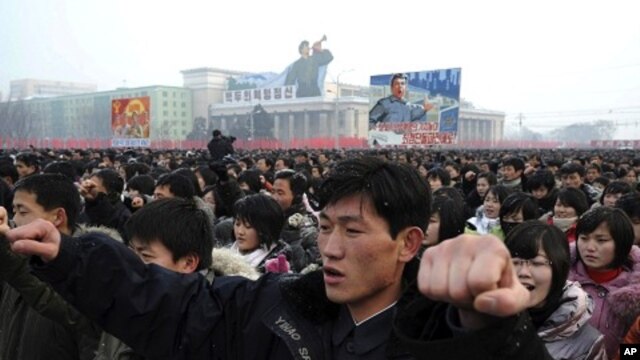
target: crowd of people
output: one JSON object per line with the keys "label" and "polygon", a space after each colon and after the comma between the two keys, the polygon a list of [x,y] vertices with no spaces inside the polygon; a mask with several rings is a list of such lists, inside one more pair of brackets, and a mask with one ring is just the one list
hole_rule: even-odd
{"label": "crowd of people", "polygon": [[528,359],[616,359],[620,343],[638,343],[640,336],[640,157],[627,150],[470,150],[401,149],[333,150],[234,150],[230,140],[217,131],[207,150],[88,149],[53,149],[3,150],[0,159],[0,359],[382,359],[495,358]]}

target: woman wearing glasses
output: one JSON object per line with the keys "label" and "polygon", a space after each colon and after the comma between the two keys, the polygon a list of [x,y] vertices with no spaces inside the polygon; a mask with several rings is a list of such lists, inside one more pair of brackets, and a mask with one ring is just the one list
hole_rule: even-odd
{"label": "woman wearing glasses", "polygon": [[633,321],[640,313],[640,253],[640,248],[633,246],[634,234],[631,222],[622,210],[605,207],[599,207],[584,214],[579,220],[576,227],[577,241],[572,247],[572,260],[570,278],[580,283],[584,289],[594,299],[595,307],[590,323],[604,334],[608,358],[614,358],[618,351],[618,346]]}
{"label": "woman wearing glasses", "polygon": [[539,336],[543,341],[550,355],[555,359],[606,359],[603,335],[588,323],[591,317],[593,305],[586,292],[575,282],[567,281],[570,267],[569,246],[563,233],[558,228],[535,220],[522,223],[514,228],[505,239],[505,243],[511,254],[514,267],[520,281],[530,292],[529,313]]}

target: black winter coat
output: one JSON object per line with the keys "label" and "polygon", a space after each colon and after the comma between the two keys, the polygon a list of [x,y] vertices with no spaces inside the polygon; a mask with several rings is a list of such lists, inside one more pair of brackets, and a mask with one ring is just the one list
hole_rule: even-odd
{"label": "black winter coat", "polygon": [[233,146],[230,140],[224,137],[216,137],[211,139],[207,145],[212,160],[217,161],[221,160],[228,154],[233,154],[234,150]]}
{"label": "black winter coat", "polygon": [[[313,272],[304,276],[267,274],[256,281],[235,277],[216,278],[211,286],[200,274],[181,275],[154,265],[144,265],[130,250],[100,234],[92,234],[77,238],[64,238],[57,259],[45,264],[34,258],[32,264],[36,274],[49,283],[82,312],[98,321],[106,331],[121,339],[139,353],[150,359],[331,359],[331,324],[338,314],[340,306],[329,301],[325,294],[322,272]],[[387,357],[393,359],[411,359],[399,342],[389,339],[386,350]],[[492,339],[496,352],[505,346],[503,337]],[[507,327],[500,329],[506,334],[513,330],[511,321],[499,321]],[[409,278],[416,278],[415,267],[406,267],[405,274]],[[469,346],[481,346],[472,333]],[[529,349],[530,337],[523,337],[522,345]],[[434,313],[436,319],[442,315]],[[415,290],[409,296],[415,296]]]}

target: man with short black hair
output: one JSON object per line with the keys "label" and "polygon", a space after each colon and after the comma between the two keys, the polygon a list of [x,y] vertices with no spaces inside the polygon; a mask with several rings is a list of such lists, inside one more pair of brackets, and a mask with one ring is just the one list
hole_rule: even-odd
{"label": "man with short black hair", "polygon": [[290,170],[283,170],[276,173],[274,182],[272,188],[272,196],[283,210],[286,220],[281,233],[282,240],[296,248],[300,248],[305,252],[293,256],[294,260],[292,264],[293,270],[299,272],[309,265],[321,262],[316,242],[318,232],[317,227],[318,222],[314,215],[307,210],[303,200],[308,187],[308,180],[303,173]]}
{"label": "man with short black hair", "polygon": [[[92,360],[98,345],[100,330],[94,323],[82,315],[53,291],[51,287],[31,274],[27,258],[13,254],[4,239],[0,239],[0,359],[43,359],[62,360],[75,359]],[[15,215],[12,219],[17,226],[26,225],[40,219],[47,221],[53,225],[55,231],[68,236],[73,235],[79,236],[89,230],[80,227],[76,224],[81,208],[80,196],[74,184],[62,175],[56,174],[38,174],[22,178],[16,185],[14,204]],[[8,227],[9,218],[4,208],[0,208],[0,226]]]}
{"label": "man with short black hair", "polygon": [[[200,272],[205,276],[212,262],[213,236],[208,217],[193,201],[180,198],[172,198],[153,201],[132,215],[126,225],[128,245],[144,264],[152,264],[182,274]],[[144,358],[137,354],[124,343],[115,337],[107,333],[103,333],[95,360],[140,359]]]}
{"label": "man with short black hair", "polygon": [[154,190],[153,197],[155,199],[163,199],[177,197],[188,199],[192,199],[195,195],[195,190],[193,185],[187,177],[176,173],[168,173],[170,174],[165,174],[159,177]]}
{"label": "man with short black hair", "polygon": [[523,173],[525,169],[525,164],[523,160],[517,157],[509,157],[503,161],[501,172],[502,172],[502,178],[500,184],[510,189],[512,192],[517,191],[523,191],[524,179]]}
{"label": "man with short black hair", "polygon": [[103,169],[96,172],[81,183],[79,188],[80,194],[85,200],[84,214],[88,217],[90,225],[97,226],[102,226],[117,230],[123,238],[125,237],[124,226],[131,214],[130,210],[124,204],[121,199],[121,194],[124,188],[124,181],[116,171],[112,169]]}
{"label": "man with short black hair", "polygon": [[[322,186],[319,195],[322,208],[318,244],[323,260],[324,270],[296,276],[264,275],[256,282],[230,277],[216,279],[210,287],[201,276],[179,275],[143,264],[124,247],[98,235],[77,239],[59,236],[48,223],[39,223],[5,232],[15,252],[40,256],[33,260],[34,271],[85,312],[97,318],[105,329],[119,337],[142,355],[151,358],[192,359],[314,359],[385,358],[408,359],[427,354],[433,359],[446,359],[454,351],[459,358],[541,359],[549,357],[525,310],[531,295],[518,281],[507,248],[496,237],[463,235],[426,250],[417,275],[417,257],[430,216],[430,194],[426,183],[413,168],[370,158],[359,158],[339,163]],[[420,325],[406,329],[407,320],[394,324],[399,340],[392,334],[392,321],[396,311],[400,317],[409,317]],[[418,290],[432,300],[420,296]]]}
{"label": "man with short black hair", "polygon": [[421,120],[429,110],[434,107],[426,98],[422,105],[413,104],[405,99],[407,90],[408,80],[406,74],[400,73],[391,75],[390,85],[391,95],[380,99],[369,112],[369,124],[374,125],[380,122],[405,122]]}
{"label": "man with short black hair", "polygon": [[16,156],[15,162],[15,166],[20,179],[40,172],[40,162],[37,155],[32,153],[21,153]]}
{"label": "man with short black hair", "polygon": [[256,163],[256,167],[261,173],[264,177],[267,182],[271,184],[274,180],[274,173],[273,169],[274,167],[274,163],[272,159],[266,156],[259,156]]}
{"label": "man with short black hair", "polygon": [[559,171],[562,182],[562,186],[566,188],[574,188],[580,190],[584,193],[590,207],[594,203],[599,201],[601,194],[592,186],[584,182],[585,173],[585,169],[582,165],[572,162],[562,166]]}

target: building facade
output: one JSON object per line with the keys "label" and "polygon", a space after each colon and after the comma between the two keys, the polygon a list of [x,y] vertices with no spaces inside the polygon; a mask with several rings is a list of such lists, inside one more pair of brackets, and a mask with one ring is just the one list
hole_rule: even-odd
{"label": "building facade", "polygon": [[[236,91],[232,95],[227,89],[229,80],[235,76],[247,74],[243,72],[212,68],[202,68],[183,71],[184,85],[194,91],[194,115],[200,116],[207,109],[206,122],[202,125],[201,138],[208,137],[211,130],[216,128],[240,139],[272,138],[289,145],[294,140],[316,138],[366,138],[368,130],[369,94],[369,87],[347,84],[325,83],[325,96],[306,98],[276,98],[255,100],[254,96],[243,96],[242,91]],[[470,103],[463,101],[459,110],[457,141],[458,145],[471,144],[489,146],[503,140],[505,113],[497,111],[477,109]]]}
{"label": "building facade", "polygon": [[135,88],[120,88],[116,90],[64,96],[7,102],[0,104],[0,130],[5,137],[37,139],[69,139],[73,138],[96,139],[110,139],[113,135],[111,125],[113,100],[145,97],[149,97],[150,135],[150,140],[178,140],[185,139],[193,128],[192,99],[190,90],[180,87],[158,86]]}
{"label": "building facade", "polygon": [[462,101],[461,107],[459,111],[459,116],[457,138],[457,144],[466,147],[493,147],[504,139],[505,112],[481,109],[477,109],[469,102]]}

